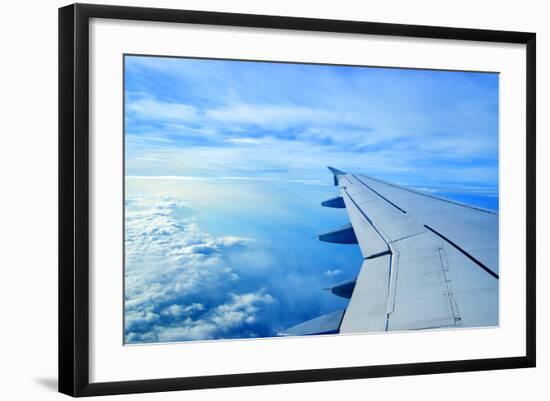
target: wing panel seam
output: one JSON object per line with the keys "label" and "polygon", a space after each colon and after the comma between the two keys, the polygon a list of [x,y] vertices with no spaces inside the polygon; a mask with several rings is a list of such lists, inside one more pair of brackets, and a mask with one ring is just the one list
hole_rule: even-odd
{"label": "wing panel seam", "polygon": [[449,271],[449,264],[444,248],[438,247],[437,249],[441,264],[442,268],[442,272],[445,285],[447,290],[447,294],[449,302],[455,325],[460,325],[461,319],[457,304],[453,294],[452,288],[452,284],[451,280],[446,273]]}
{"label": "wing panel seam", "polygon": [[499,275],[493,271],[488,267],[478,260],[473,256],[452,241],[446,237],[429,226],[425,225],[423,226],[433,233],[441,238],[463,254],[469,259],[488,273],[492,276],[498,280],[499,279]]}
{"label": "wing panel seam", "polygon": [[388,203],[396,208],[403,213],[406,214],[407,212],[403,209],[375,190],[356,176],[355,175],[351,175],[367,188],[373,192]]}
{"label": "wing panel seam", "polygon": [[391,249],[389,243],[386,239],[374,224],[372,221],[349,194],[345,188],[343,190],[344,193],[350,200],[361,214],[366,220],[373,228],[386,244],[391,254]]}
{"label": "wing panel seam", "polygon": [[376,253],[375,253],[364,258],[365,260],[370,259],[372,259],[387,255],[391,254],[391,250],[389,249],[384,251]]}

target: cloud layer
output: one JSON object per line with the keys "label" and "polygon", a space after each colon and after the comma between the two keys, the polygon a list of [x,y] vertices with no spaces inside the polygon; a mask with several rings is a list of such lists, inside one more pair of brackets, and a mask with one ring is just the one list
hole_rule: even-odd
{"label": "cloud layer", "polygon": [[185,203],[167,194],[151,196],[135,196],[126,200],[125,307],[125,338],[127,343],[142,342],[154,342],[243,337],[243,332],[252,337],[271,334],[269,324],[265,320],[269,309],[277,305],[277,300],[259,286],[248,292],[235,292],[240,278],[227,262],[227,258],[233,251],[246,252],[250,239],[235,237],[215,237],[201,230],[193,220],[191,212]]}

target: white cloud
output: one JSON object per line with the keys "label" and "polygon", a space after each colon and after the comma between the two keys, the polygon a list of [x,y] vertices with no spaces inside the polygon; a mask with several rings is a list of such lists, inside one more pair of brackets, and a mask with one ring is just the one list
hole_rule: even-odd
{"label": "white cloud", "polygon": [[234,236],[225,236],[217,239],[216,242],[219,246],[228,247],[228,248],[238,246],[244,246],[248,244],[252,241],[251,239],[238,237]]}
{"label": "white cloud", "polygon": [[201,230],[195,221],[188,205],[172,195],[166,194],[155,196],[129,196],[126,203],[125,294],[125,314],[126,342],[149,342],[206,339],[233,336],[232,330],[239,331],[242,327],[255,323],[263,307],[276,303],[274,298],[263,290],[241,293],[235,292],[235,284],[239,282],[239,275],[227,264],[226,255],[238,248],[245,249],[250,242],[247,238],[228,236],[215,237]]}
{"label": "white cloud", "polygon": [[240,138],[229,138],[224,140],[227,142],[239,144],[248,144],[257,145],[262,143],[263,142],[261,139],[255,138],[242,137]]}
{"label": "white cloud", "polygon": [[[380,115],[379,105],[374,104],[363,110],[356,107],[345,110],[335,108],[300,106],[285,103],[255,104],[238,102],[223,106],[212,106],[200,110],[184,104],[162,102],[148,96],[129,102],[129,110],[139,111],[140,115],[155,114],[152,120],[164,122],[171,142],[164,145],[156,140],[160,133],[150,133],[139,138],[153,138],[148,145],[130,137],[127,169],[134,175],[140,175],[144,172],[189,172],[194,175],[218,175],[229,172],[228,178],[254,179],[255,172],[267,167],[282,168],[287,170],[298,169],[307,173],[299,179],[311,180],[313,173],[318,181],[327,164],[333,164],[356,171],[361,170],[375,176],[407,174],[414,177],[430,175],[435,181],[444,182],[459,169],[470,182],[486,182],[495,180],[494,164],[478,167],[480,173],[467,171],[461,163],[477,158],[484,159],[496,154],[498,141],[489,141],[477,126],[464,126],[467,130],[457,133],[454,125],[427,127],[425,121],[418,117],[407,119],[400,125],[392,125],[393,119]],[[192,137],[198,144],[179,146],[177,141]],[[252,125],[255,131],[253,136],[235,136],[236,132],[250,131]],[[441,167],[441,162],[455,161],[445,172]],[[319,182],[309,181],[305,184],[315,185]],[[251,174],[242,174],[242,170],[249,170]],[[156,159],[162,162],[153,162],[146,159]],[[426,166],[427,161],[433,164]]]}
{"label": "white cloud", "polygon": [[337,276],[341,274],[342,274],[342,270],[338,269],[333,269],[335,270],[328,270],[324,272],[325,275],[332,278],[333,277]]}
{"label": "white cloud", "polygon": [[[205,310],[201,304],[195,304],[185,308],[174,306],[168,308],[167,314],[180,319],[176,325],[168,325],[164,326],[158,325],[153,326],[149,332],[138,335],[127,334],[127,338],[149,341],[170,342],[190,340],[206,340],[227,337],[232,337],[231,330],[246,328],[262,319],[262,310],[277,303],[271,295],[267,294],[262,290],[253,293],[237,294],[229,294],[229,301],[214,308],[195,319],[189,316],[192,312]],[[248,330],[248,336],[252,337],[255,333]]]}
{"label": "white cloud", "polygon": [[350,115],[344,114],[322,109],[296,105],[276,104],[252,104],[242,103],[221,108],[211,109],[206,112],[207,116],[216,121],[221,121],[226,123],[243,124],[251,124],[270,129],[284,129],[294,125],[321,125],[331,123],[343,123],[350,120]]}
{"label": "white cloud", "polygon": [[205,310],[205,307],[200,303],[192,303],[192,304],[184,306],[177,304],[173,304],[165,308],[161,313],[162,315],[177,318],[187,317],[196,312]]}
{"label": "white cloud", "polygon": [[226,303],[215,308],[210,319],[222,330],[228,330],[236,326],[239,326],[245,323],[249,324],[255,322],[258,314],[262,305],[269,305],[275,303],[275,299],[270,295],[261,290],[255,293],[237,294],[230,294],[230,302]]}
{"label": "white cloud", "polygon": [[170,342],[196,340],[207,340],[214,339],[218,330],[217,326],[213,323],[202,321],[196,322],[190,319],[186,319],[180,326],[171,326],[160,328],[156,327],[152,333],[152,341],[157,342]]}
{"label": "white cloud", "polygon": [[130,116],[136,116],[140,118],[145,118],[158,121],[158,120],[167,121],[188,121],[197,117],[197,109],[194,107],[189,105],[178,103],[161,101],[157,99],[149,97],[141,98],[127,101],[126,106],[126,110]]}

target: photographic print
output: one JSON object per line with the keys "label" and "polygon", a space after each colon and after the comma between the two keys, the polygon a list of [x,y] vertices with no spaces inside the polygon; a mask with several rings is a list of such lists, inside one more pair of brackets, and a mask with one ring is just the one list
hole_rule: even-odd
{"label": "photographic print", "polygon": [[124,344],[133,344],[421,330],[455,330],[499,325],[499,73],[152,56],[124,55]]}

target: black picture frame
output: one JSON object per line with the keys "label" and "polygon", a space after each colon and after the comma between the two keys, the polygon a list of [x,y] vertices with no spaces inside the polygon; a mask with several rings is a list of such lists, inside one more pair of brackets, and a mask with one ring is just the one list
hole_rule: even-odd
{"label": "black picture frame", "polygon": [[[536,251],[536,199],[535,160],[536,94],[536,34],[532,33],[410,25],[212,12],[81,4],[74,4],[59,9],[59,307],[59,391],[72,396],[85,396],[211,388],[380,377],[534,367],[536,363]],[[526,147],[527,154],[526,267],[526,351],[525,356],[515,357],[404,364],[254,373],[95,383],[89,382],[89,265],[89,141],[89,99],[89,22],[91,18],[150,21],[227,26],[394,36],[525,44],[526,48]]]}

